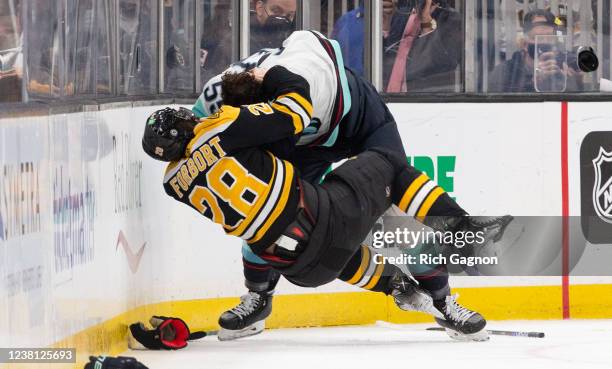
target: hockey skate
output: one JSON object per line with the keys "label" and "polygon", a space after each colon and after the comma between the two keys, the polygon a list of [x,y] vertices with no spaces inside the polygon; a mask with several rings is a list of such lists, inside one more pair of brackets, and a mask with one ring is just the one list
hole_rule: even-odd
{"label": "hockey skate", "polygon": [[436,322],[441,326],[445,328],[448,335],[455,340],[468,341],[485,341],[489,339],[488,333],[485,329],[486,321],[482,315],[463,307],[457,303],[458,293],[452,296],[448,296],[444,299],[434,301],[433,304],[438,313],[435,318]]}
{"label": "hockey skate", "polygon": [[458,295],[448,296],[440,300],[434,300],[430,294],[419,287],[416,282],[402,273],[396,273],[390,281],[391,293],[397,306],[404,311],[410,311],[423,312],[433,316],[438,324],[445,328],[448,335],[453,339],[465,341],[485,341],[489,339],[488,334],[485,329],[486,321],[480,314],[463,307],[456,302]]}
{"label": "hockey skate", "polygon": [[444,316],[439,310],[434,307],[434,302],[431,295],[419,287],[413,279],[400,272],[397,272],[390,281],[391,293],[394,299],[395,304],[401,309],[405,311],[413,311],[426,313],[438,318],[444,318]]}
{"label": "hockey skate", "polygon": [[444,232],[448,231],[457,232],[472,232],[476,234],[477,232],[482,234],[482,241],[467,242],[462,246],[457,248],[463,248],[467,246],[479,246],[483,247],[501,241],[508,226],[514,219],[512,216],[508,215],[498,217],[480,216],[469,216],[436,217],[429,218],[427,225],[435,230]]}
{"label": "hockey skate", "polygon": [[239,305],[223,313],[218,321],[221,328],[218,333],[218,339],[221,341],[234,340],[240,338],[251,336],[261,333],[265,327],[265,319],[271,314],[273,294],[274,291],[266,291],[260,292],[254,291],[250,291],[245,295],[241,296]]}
{"label": "hockey skate", "polygon": [[501,241],[508,226],[514,219],[513,217],[509,215],[498,217],[470,216],[465,219],[462,227],[464,231],[483,232],[485,239],[491,243],[497,243]]}

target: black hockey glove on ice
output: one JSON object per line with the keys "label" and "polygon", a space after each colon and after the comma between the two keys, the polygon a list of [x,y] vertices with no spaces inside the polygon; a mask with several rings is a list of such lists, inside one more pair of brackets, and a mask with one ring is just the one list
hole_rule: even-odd
{"label": "black hockey glove on ice", "polygon": [[191,333],[187,325],[182,319],[178,318],[159,316],[154,316],[149,321],[154,329],[147,329],[143,323],[139,322],[129,326],[130,336],[129,335],[128,345],[131,349],[172,350],[182,349],[187,346],[187,340],[195,340],[206,336],[206,332],[195,332]]}
{"label": "black hockey glove on ice", "polygon": [[148,369],[146,366],[139,362],[135,358],[129,357],[116,357],[97,356],[99,357],[90,356],[90,362],[85,365],[85,369]]}

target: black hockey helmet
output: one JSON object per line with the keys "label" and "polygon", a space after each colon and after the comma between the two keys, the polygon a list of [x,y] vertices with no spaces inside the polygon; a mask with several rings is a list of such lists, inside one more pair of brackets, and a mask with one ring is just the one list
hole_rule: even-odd
{"label": "black hockey helmet", "polygon": [[145,152],[150,156],[155,159],[163,161],[176,161],[182,159],[186,154],[186,149],[189,142],[194,136],[193,130],[199,121],[190,110],[183,108],[177,110],[170,108],[166,108],[154,112],[147,120],[142,141],[142,146]]}

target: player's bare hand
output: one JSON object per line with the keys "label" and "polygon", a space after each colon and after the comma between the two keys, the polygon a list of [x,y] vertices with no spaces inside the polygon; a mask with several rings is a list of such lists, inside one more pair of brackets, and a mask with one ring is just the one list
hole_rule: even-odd
{"label": "player's bare hand", "polygon": [[394,14],[395,8],[394,1],[392,0],[382,0],[383,14],[383,15],[388,16],[390,16]]}
{"label": "player's bare hand", "polygon": [[256,82],[262,82],[264,78],[266,73],[267,73],[268,69],[262,68],[253,68],[250,72],[253,76]]}
{"label": "player's bare hand", "polygon": [[432,18],[431,14],[436,7],[432,0],[426,0],[424,5],[419,15],[422,23],[426,23],[431,22]]}

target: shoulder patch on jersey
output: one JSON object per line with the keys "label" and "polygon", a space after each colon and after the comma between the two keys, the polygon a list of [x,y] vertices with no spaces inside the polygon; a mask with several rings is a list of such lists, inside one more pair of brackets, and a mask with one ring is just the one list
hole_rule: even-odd
{"label": "shoulder patch on jersey", "polygon": [[199,124],[195,127],[194,132],[196,136],[200,136],[204,133],[217,126],[222,124],[231,122],[237,118],[240,112],[240,109],[232,106],[227,105],[223,105],[218,111],[208,117],[201,120]]}
{"label": "shoulder patch on jersey", "polygon": [[225,105],[211,116],[201,119],[199,124],[194,129],[194,137],[187,146],[187,151],[192,152],[195,148],[196,150],[206,137],[210,138],[212,135],[217,134],[223,131],[236,120],[240,112],[241,109],[226,105]]}

